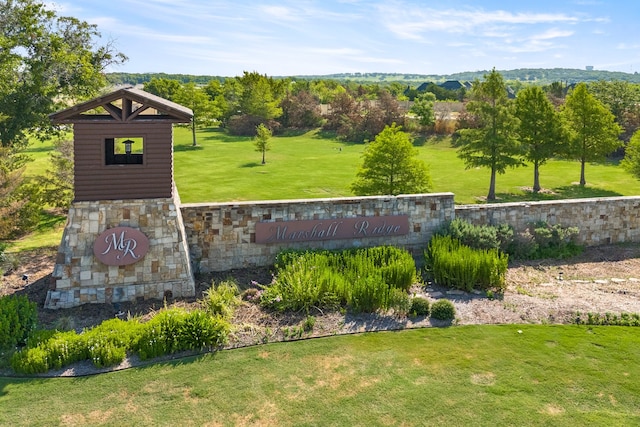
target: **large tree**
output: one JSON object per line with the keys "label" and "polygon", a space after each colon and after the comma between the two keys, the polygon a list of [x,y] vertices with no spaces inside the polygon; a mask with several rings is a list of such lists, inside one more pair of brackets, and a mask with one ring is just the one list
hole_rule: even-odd
{"label": "large tree", "polygon": [[71,17],[60,17],[44,3],[36,0],[6,0],[0,2],[0,95],[0,114],[6,118],[0,122],[0,144],[5,147],[27,145],[27,131],[40,136],[48,136],[54,130],[47,115],[76,101],[91,97],[105,85],[104,70],[108,65],[123,62],[126,58],[123,54],[115,52],[111,44],[100,45],[95,42],[100,35],[95,26]]}
{"label": "large tree", "polygon": [[630,138],[637,128],[638,105],[640,104],[640,89],[638,85],[623,81],[597,81],[589,84],[588,91],[608,108],[615,117],[617,122],[625,131],[626,139]]}
{"label": "large tree", "polygon": [[521,166],[520,151],[516,132],[518,121],[514,115],[508,99],[506,87],[502,75],[494,69],[491,73],[485,76],[485,80],[481,82],[476,81],[473,86],[471,95],[472,99],[467,106],[467,111],[474,116],[479,127],[471,129],[460,129],[458,143],[461,147],[458,152],[458,156],[464,161],[467,168],[485,167],[490,169],[490,185],[487,200],[492,201],[496,199],[496,174],[504,174],[507,168]]}
{"label": "large tree", "polygon": [[533,164],[534,168],[533,192],[537,194],[540,190],[539,168],[555,155],[561,153],[566,137],[559,112],[555,108],[540,86],[530,86],[520,91],[515,101],[516,105],[515,112],[516,116],[519,120],[518,132],[524,158]]}
{"label": "large tree", "polygon": [[170,101],[174,101],[176,94],[181,90],[182,84],[178,80],[159,77],[153,77],[150,81],[145,83],[143,89],[148,92],[161,97]]}
{"label": "large tree", "polygon": [[242,87],[242,93],[239,104],[240,113],[247,115],[254,116],[265,122],[280,116],[282,114],[282,110],[279,106],[284,93],[282,83],[266,76],[255,72],[250,73],[245,71],[242,77],[237,79]]}
{"label": "large tree", "polygon": [[300,90],[295,93],[286,95],[281,104],[283,112],[280,122],[284,127],[300,129],[317,127],[321,124],[322,118],[320,112],[320,108],[318,100],[306,90]]}
{"label": "large tree", "polygon": [[586,83],[580,83],[568,94],[562,111],[570,131],[568,156],[581,162],[580,186],[586,185],[585,168],[587,162],[601,162],[605,160],[607,155],[613,152],[621,146],[621,141],[617,138],[623,129],[615,122],[615,117],[609,109],[588,92]]}
{"label": "large tree", "polygon": [[432,185],[428,169],[425,163],[417,158],[417,151],[412,144],[409,135],[394,124],[385,128],[376,137],[374,141],[367,146],[363,154],[363,163],[357,173],[357,179],[351,186],[352,191],[357,195],[393,195],[424,192],[429,191]]}
{"label": "large tree", "polygon": [[192,82],[181,86],[173,96],[175,102],[191,109],[193,113],[193,117],[191,121],[192,139],[192,145],[197,146],[196,133],[196,128],[204,126],[211,125],[220,114],[215,105],[211,100],[206,92],[199,88]]}
{"label": "large tree", "polygon": [[103,73],[107,66],[123,62],[126,58],[123,54],[116,52],[110,42],[100,46],[97,41],[100,35],[95,26],[71,17],[61,17],[44,2],[35,0],[0,0],[0,216],[0,238],[11,237],[27,231],[36,224],[42,204],[42,188],[37,184],[25,184],[22,175],[26,158],[20,152],[28,145],[28,136],[35,136],[43,139],[54,135],[58,131],[47,117],[50,113],[96,95],[107,83]]}

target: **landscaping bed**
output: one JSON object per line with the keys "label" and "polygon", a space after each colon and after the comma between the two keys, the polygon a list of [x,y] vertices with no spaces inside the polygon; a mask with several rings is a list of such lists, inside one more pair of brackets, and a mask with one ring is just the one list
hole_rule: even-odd
{"label": "landscaping bed", "polygon": [[[511,263],[507,272],[507,288],[503,294],[488,294],[483,291],[467,292],[443,288],[432,284],[416,285],[410,290],[413,294],[425,296],[432,301],[444,298],[451,300],[456,307],[456,324],[553,323],[574,323],[577,316],[589,313],[640,313],[640,245],[616,245],[587,248],[583,254],[567,260],[545,260]],[[232,348],[269,342],[357,332],[448,325],[449,323],[422,317],[412,317],[376,314],[352,314],[348,312],[312,310],[313,324],[311,328],[302,328],[308,320],[308,313],[278,313],[264,309],[256,304],[245,302],[236,311],[233,320],[234,329],[227,347]],[[125,318],[132,316],[148,317],[165,306],[164,301],[146,301],[116,304],[90,304],[69,309],[47,310],[43,308],[47,291],[52,287],[51,273],[54,263],[55,249],[21,253],[15,269],[2,277],[0,295],[22,294],[37,303],[40,326],[48,328],[72,328],[78,330],[97,325],[104,320],[115,317]],[[203,275],[197,278],[197,297],[166,302],[167,306],[197,307],[203,292],[210,288],[211,283],[232,279],[243,289],[269,283],[272,277],[270,268],[254,268]],[[85,367],[75,366],[49,375],[77,375],[96,371],[89,362]],[[135,358],[128,358],[123,364],[110,370],[139,364]]]}

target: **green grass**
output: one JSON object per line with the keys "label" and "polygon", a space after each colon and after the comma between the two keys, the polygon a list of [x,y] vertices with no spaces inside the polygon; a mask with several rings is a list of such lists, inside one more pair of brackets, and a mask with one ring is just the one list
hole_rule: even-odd
{"label": "green grass", "polygon": [[188,131],[182,127],[174,130],[175,148],[175,178],[182,202],[228,201],[336,197],[350,195],[349,184],[355,179],[356,167],[364,147],[360,145],[346,144],[322,138],[314,131],[291,137],[274,137],[271,142],[272,149],[266,153],[266,165],[261,165],[261,153],[256,151],[252,139],[248,137],[231,137],[216,128],[199,134],[197,147],[192,147]]}
{"label": "green grass", "polygon": [[0,425],[325,425],[367,426],[372,425],[448,425],[452,426],[537,425],[571,426],[582,425],[624,426],[640,424],[640,335],[635,328],[523,325],[473,326],[363,334],[266,345],[234,350],[90,377],[43,379],[0,379]]}
{"label": "green grass", "polygon": [[[175,145],[175,177],[181,200],[186,203],[197,202],[285,199],[352,196],[349,187],[360,164],[364,145],[344,143],[322,137],[315,131],[295,136],[273,138],[266,165],[261,165],[261,154],[256,152],[251,138],[230,136],[217,129],[202,130],[199,135],[199,146],[191,147],[190,135],[187,129],[177,127],[174,133]],[[555,160],[541,167],[541,186],[554,192],[534,196],[521,188],[533,186],[533,167],[513,169],[497,177],[497,194],[500,201],[518,201],[632,195],[640,195],[640,182],[615,164],[588,164],[586,170],[587,185],[583,188],[578,185],[580,166],[578,162]],[[435,192],[454,192],[456,204],[477,203],[488,193],[489,173],[488,169],[465,169],[464,164],[456,155],[456,149],[451,147],[449,137],[430,140],[418,147],[419,157],[429,165]]]}

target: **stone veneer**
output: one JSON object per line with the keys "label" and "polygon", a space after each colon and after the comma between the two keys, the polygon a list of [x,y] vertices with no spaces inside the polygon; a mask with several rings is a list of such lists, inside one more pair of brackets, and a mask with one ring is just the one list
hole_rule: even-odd
{"label": "stone veneer", "polygon": [[[66,308],[88,303],[112,303],[142,299],[161,299],[167,296],[184,297],[195,295],[195,284],[191,268],[178,201],[172,198],[144,200],[115,200],[80,202],[72,203],[53,273],[56,288],[48,292],[45,308]],[[145,257],[136,263],[123,266],[109,266],[100,262],[93,254],[93,245],[97,236],[105,230],[117,226],[125,226],[138,229],[149,238],[150,248]]]}
{"label": "stone veneer", "polygon": [[[191,256],[195,263],[194,269],[201,272],[218,271],[257,266],[267,266],[273,263],[278,252],[284,249],[335,249],[383,245],[394,245],[403,247],[420,256],[431,235],[444,223],[453,219],[454,211],[453,193],[435,193],[429,194],[343,198],[201,204],[186,204],[181,206]],[[409,215],[409,234],[400,236],[281,243],[255,244],[255,224],[262,221],[331,220],[343,218],[400,215]]]}
{"label": "stone veneer", "polygon": [[565,227],[574,226],[579,228],[577,239],[579,243],[588,246],[626,242],[640,242],[640,197],[609,197],[599,198],[560,200],[495,204],[469,205],[455,206],[455,216],[477,225],[491,224],[489,225],[509,224],[519,231],[524,230],[530,224],[541,220],[552,225],[558,224]]}
{"label": "stone veneer", "polygon": [[[535,221],[579,227],[578,242],[587,246],[623,242],[640,242],[640,197],[619,197],[455,206],[453,193],[412,195],[246,202],[179,205],[175,199],[84,202],[77,202],[72,205],[54,270],[55,290],[49,291],[45,307],[50,308],[71,307],[86,303],[110,303],[150,298],[162,299],[169,291],[173,297],[194,296],[195,290],[192,267],[201,272],[222,271],[240,268],[272,265],[277,253],[285,249],[338,249],[388,244],[406,248],[419,258],[435,230],[456,217],[477,224],[508,224],[521,231]],[[400,236],[261,244],[255,243],[255,223],[262,222],[309,220],[333,220],[342,218],[371,217],[389,215],[409,215],[409,234]],[[98,261],[93,254],[93,241],[103,230],[117,226],[127,226],[138,229],[150,239],[150,250],[142,261],[125,266],[107,266]]]}

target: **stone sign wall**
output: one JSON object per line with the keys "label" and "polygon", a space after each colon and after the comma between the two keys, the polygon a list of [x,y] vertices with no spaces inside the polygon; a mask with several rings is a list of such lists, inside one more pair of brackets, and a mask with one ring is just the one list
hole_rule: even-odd
{"label": "stone sign wall", "polygon": [[455,207],[455,216],[478,225],[489,224],[493,225],[502,224],[508,224],[520,231],[525,229],[530,224],[541,220],[552,225],[558,224],[566,227],[573,226],[580,228],[577,238],[579,243],[588,246],[626,242],[640,242],[640,197],[610,197],[606,198],[577,199],[531,202],[472,205],[461,205]]}
{"label": "stone sign wall", "polygon": [[[474,224],[508,224],[520,231],[536,221],[579,227],[578,242],[587,246],[623,242],[640,242],[640,197],[597,198],[496,204],[454,205],[452,193],[405,195],[394,197],[368,197],[204,204],[186,204],[181,207],[191,256],[196,271],[209,272],[272,264],[277,253],[284,249],[336,249],[387,244],[405,247],[416,256],[420,256],[433,232],[453,218],[462,218]],[[369,230],[380,232],[389,231],[388,235],[351,236],[337,239],[338,232],[348,231],[352,233],[362,226],[362,221],[368,221]],[[385,217],[398,218],[406,214],[408,234],[393,234],[390,221],[385,222]],[[263,227],[271,230],[272,241],[265,243],[257,230]]]}
{"label": "stone sign wall", "polygon": [[284,249],[336,249],[382,245],[395,245],[405,247],[415,255],[420,255],[433,232],[444,223],[453,219],[454,207],[453,193],[436,193],[432,194],[321,199],[203,204],[186,204],[181,206],[189,248],[196,272],[220,271],[255,266],[265,266],[273,263],[277,254]]}

